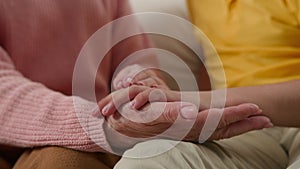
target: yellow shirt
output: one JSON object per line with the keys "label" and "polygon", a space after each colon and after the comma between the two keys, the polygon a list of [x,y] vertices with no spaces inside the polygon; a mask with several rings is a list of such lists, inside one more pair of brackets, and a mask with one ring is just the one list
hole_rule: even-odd
{"label": "yellow shirt", "polygon": [[[192,19],[195,25],[201,29],[208,37],[212,42],[217,50],[222,61],[226,76],[227,83],[227,87],[244,86],[266,84],[281,82],[298,79],[300,79],[300,0],[188,0]],[[206,64],[209,72],[213,72],[221,66],[207,58]],[[220,79],[221,75],[212,73],[211,79]],[[222,84],[214,84],[218,88],[222,87]]]}

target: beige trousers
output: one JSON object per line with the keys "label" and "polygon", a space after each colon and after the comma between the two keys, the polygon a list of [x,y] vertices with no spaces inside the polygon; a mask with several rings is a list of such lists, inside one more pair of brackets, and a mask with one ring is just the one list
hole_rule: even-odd
{"label": "beige trousers", "polygon": [[[260,131],[251,132],[232,138],[214,142],[208,142],[204,144],[197,144],[182,142],[178,144],[174,141],[160,140],[150,141],[138,144],[132,149],[126,152],[123,158],[119,161],[115,167],[117,169],[283,169],[289,167],[289,169],[300,169],[300,134],[299,129],[291,128],[273,128]],[[160,151],[168,145],[177,145],[170,150],[156,156],[145,158],[131,158],[133,155],[137,157],[150,152],[153,154]]]}

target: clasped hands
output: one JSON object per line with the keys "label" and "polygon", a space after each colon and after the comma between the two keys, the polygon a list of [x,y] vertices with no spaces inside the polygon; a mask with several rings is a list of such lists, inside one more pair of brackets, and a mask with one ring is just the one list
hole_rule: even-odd
{"label": "clasped hands", "polygon": [[[139,142],[154,138],[180,140],[194,142],[201,142],[213,140],[217,140],[232,137],[250,131],[274,126],[257,105],[250,103],[246,103],[239,105],[222,108],[214,107],[210,107],[211,100],[209,96],[211,92],[182,92],[169,90],[167,86],[157,75],[153,70],[144,70],[138,65],[133,65],[125,68],[116,76],[113,82],[113,86],[117,90],[100,101],[98,105],[103,116],[105,116],[107,121],[104,127],[106,132],[107,138],[112,147],[120,149],[127,149]],[[203,140],[198,140],[202,132],[209,132],[208,137]],[[206,123],[216,124],[215,127],[205,129],[209,131],[203,131]],[[207,121],[210,112],[211,117],[217,117]],[[127,136],[130,140],[120,136],[120,134]],[[196,98],[201,98],[201,102]],[[171,130],[168,132],[164,131]]]}

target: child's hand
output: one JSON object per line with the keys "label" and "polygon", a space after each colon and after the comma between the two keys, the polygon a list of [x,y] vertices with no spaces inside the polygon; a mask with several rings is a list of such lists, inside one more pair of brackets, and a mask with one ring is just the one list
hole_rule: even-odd
{"label": "child's hand", "polygon": [[168,89],[168,87],[160,77],[159,78],[157,74],[154,70],[146,69],[144,68],[139,65],[135,64],[136,65],[131,65],[126,67],[119,72],[113,81],[113,86],[115,90],[117,90],[128,87],[134,84],[137,85],[147,86],[151,87]]}

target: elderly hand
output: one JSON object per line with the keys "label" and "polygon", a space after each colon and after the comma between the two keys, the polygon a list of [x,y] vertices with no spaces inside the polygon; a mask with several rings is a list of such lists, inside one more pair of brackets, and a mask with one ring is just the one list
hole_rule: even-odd
{"label": "elderly hand", "polygon": [[[166,139],[182,140],[196,142],[203,142],[207,140],[216,140],[231,137],[253,130],[271,127],[273,126],[269,119],[262,115],[262,111],[255,105],[251,104],[243,104],[236,106],[228,107],[224,109],[216,109],[204,110],[198,113],[198,110],[196,106],[190,103],[180,102],[153,102],[150,106],[148,105],[140,111],[137,111],[131,108],[129,104],[124,105],[120,110],[120,113],[115,113],[107,117],[107,124],[105,127],[107,139],[114,148],[123,149],[130,148],[137,143],[149,139],[163,138]],[[210,113],[210,117],[217,117],[215,118],[207,118]]]}

